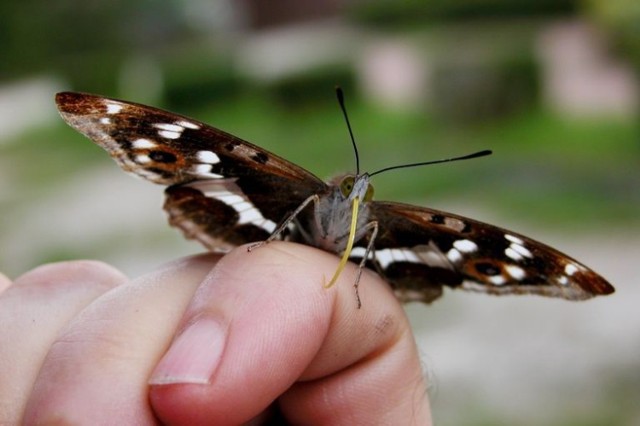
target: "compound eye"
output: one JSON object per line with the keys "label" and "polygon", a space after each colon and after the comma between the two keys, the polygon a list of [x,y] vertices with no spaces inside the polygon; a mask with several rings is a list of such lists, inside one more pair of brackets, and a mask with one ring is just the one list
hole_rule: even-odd
{"label": "compound eye", "polygon": [[352,176],[346,176],[340,183],[340,190],[342,194],[344,197],[348,197],[351,193],[353,189],[355,180],[356,179]]}
{"label": "compound eye", "polygon": [[370,184],[369,184],[366,191],[364,198],[364,202],[365,200],[367,202],[372,201],[374,194],[374,189],[372,185]]}

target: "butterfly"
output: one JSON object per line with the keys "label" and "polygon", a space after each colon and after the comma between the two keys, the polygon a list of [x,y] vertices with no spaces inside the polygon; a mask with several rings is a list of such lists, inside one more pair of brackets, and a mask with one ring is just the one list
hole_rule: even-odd
{"label": "butterfly", "polygon": [[376,271],[389,283],[400,300],[430,303],[442,295],[444,287],[497,295],[531,294],[577,300],[613,293],[615,289],[605,279],[579,262],[555,249],[517,233],[457,215],[428,208],[394,202],[374,201],[370,178],[372,174],[362,173],[350,174],[325,182],[308,171],[262,148],[196,120],[148,106],[84,93],[64,92],[56,94],[56,103],[62,117],[67,123],[106,150],[123,170],[166,187],[164,208],[168,214],[170,224],[183,232],[186,238],[195,239],[212,251],[225,252],[239,245],[255,242],[250,248],[275,239],[307,244],[342,256],[340,267],[327,287],[331,285],[348,259],[359,262],[358,278],[363,266]]}

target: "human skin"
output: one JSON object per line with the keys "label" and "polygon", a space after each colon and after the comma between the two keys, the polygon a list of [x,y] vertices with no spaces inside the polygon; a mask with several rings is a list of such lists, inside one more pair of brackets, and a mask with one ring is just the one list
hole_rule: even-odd
{"label": "human skin", "polygon": [[353,285],[356,267],[350,263],[332,288],[324,289],[322,280],[332,276],[339,260],[333,255],[305,246],[276,241],[250,252],[243,246],[224,256],[209,254],[175,260],[137,279],[129,279],[112,267],[96,261],[74,261],[40,266],[13,281],[0,277],[0,424],[128,424],[145,425],[166,424],[187,425],[266,424],[274,414],[292,424],[324,425],[357,424],[431,424],[428,398],[420,361],[408,320],[388,285],[372,272],[364,270],[359,287],[363,307],[358,310]]}

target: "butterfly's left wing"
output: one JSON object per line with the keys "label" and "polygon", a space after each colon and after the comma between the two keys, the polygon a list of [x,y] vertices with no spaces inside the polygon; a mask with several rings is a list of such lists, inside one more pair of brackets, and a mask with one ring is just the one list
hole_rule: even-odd
{"label": "butterfly's left wing", "polygon": [[[426,208],[391,202],[370,202],[371,220],[378,221],[378,234],[375,240],[375,264],[369,263],[393,286],[397,296],[403,301],[416,301],[431,302],[441,295],[443,286],[497,295],[510,294],[532,294],[576,300],[613,293],[614,289],[606,280],[574,259],[548,246],[516,233],[464,217]],[[358,255],[363,249],[359,248],[352,253]]]}
{"label": "butterfly's left wing", "polygon": [[123,170],[158,184],[167,185],[165,207],[171,224],[181,229],[187,237],[197,239],[210,249],[223,251],[247,242],[265,240],[285,217],[311,195],[326,191],[327,186],[323,181],[304,169],[255,145],[215,128],[187,117],[144,105],[84,93],[64,92],[56,95],[56,103],[64,120],[106,150]]}

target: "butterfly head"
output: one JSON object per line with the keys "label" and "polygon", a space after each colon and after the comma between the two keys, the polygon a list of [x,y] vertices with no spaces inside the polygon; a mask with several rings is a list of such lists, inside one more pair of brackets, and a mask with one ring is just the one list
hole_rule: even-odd
{"label": "butterfly head", "polygon": [[354,200],[356,197],[361,201],[368,202],[373,199],[374,189],[370,182],[370,178],[368,174],[364,173],[359,175],[347,175],[341,178],[338,185],[341,193],[344,198],[350,201]]}

